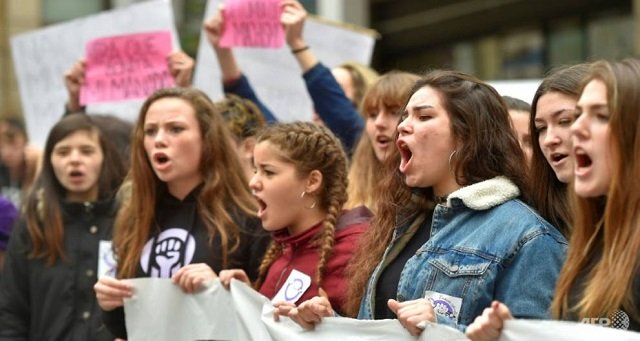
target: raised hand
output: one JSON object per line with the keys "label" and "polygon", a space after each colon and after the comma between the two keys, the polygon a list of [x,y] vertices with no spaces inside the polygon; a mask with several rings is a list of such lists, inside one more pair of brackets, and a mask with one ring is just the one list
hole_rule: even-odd
{"label": "raised hand", "polygon": [[73,112],[81,110],[82,108],[80,104],[80,90],[85,80],[85,69],[86,63],[84,59],[78,59],[69,69],[65,71],[64,76],[65,87],[66,87],[68,94],[68,101],[66,105],[69,112]]}
{"label": "raised hand", "polygon": [[169,55],[167,60],[170,72],[175,81],[177,86],[182,87],[187,87],[191,86],[192,77],[194,66],[194,60],[188,55],[182,51],[174,51]]}
{"label": "raised hand", "polygon": [[476,341],[482,341],[497,340],[500,336],[505,320],[513,319],[513,317],[506,305],[497,301],[493,301],[490,307],[484,309],[483,314],[475,318],[474,322],[470,325],[468,327],[466,331],[466,336],[470,339]]}

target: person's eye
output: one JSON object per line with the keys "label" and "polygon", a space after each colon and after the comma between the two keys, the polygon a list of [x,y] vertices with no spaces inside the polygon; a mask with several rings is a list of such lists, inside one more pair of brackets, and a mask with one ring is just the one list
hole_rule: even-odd
{"label": "person's eye", "polygon": [[144,131],[144,135],[147,136],[154,136],[156,132],[156,129],[154,128],[145,128]]}
{"label": "person's eye", "polygon": [[568,118],[564,117],[566,118],[561,118],[558,122],[559,125],[562,126],[569,126],[573,123],[574,119],[572,118]]}
{"label": "person's eye", "polygon": [[536,134],[539,135],[544,132],[545,132],[547,127],[545,126],[536,126],[535,129]]}
{"label": "person's eye", "polygon": [[93,148],[83,148],[80,150],[83,155],[91,155],[95,153],[95,149]]}
{"label": "person's eye", "polygon": [[434,117],[431,115],[426,114],[422,114],[418,116],[420,121],[425,121],[429,120]]}
{"label": "person's eye", "polygon": [[180,126],[174,126],[170,128],[170,131],[173,133],[179,133],[185,130],[185,128]]}
{"label": "person's eye", "polygon": [[597,112],[596,117],[599,121],[605,122],[607,122],[609,121],[609,117],[608,113],[598,113]]}

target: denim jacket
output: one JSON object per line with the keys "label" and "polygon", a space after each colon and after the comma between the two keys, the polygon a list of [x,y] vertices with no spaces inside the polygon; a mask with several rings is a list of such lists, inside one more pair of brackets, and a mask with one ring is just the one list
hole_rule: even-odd
{"label": "denim jacket", "polygon": [[[517,199],[520,192],[516,185],[505,177],[496,177],[458,190],[450,194],[445,204],[438,204],[433,213],[430,238],[405,265],[398,284],[397,301],[405,301],[426,298],[431,301],[438,322],[453,326],[463,331],[494,300],[499,300],[508,306],[515,317],[543,319],[549,318],[548,308],[552,300],[557,277],[563,264],[567,246],[567,240],[552,226],[525,204]],[[361,304],[358,319],[372,319],[375,310],[373,306],[376,283],[385,263],[385,258],[398,247],[397,242],[403,234],[415,227],[415,222],[396,227],[393,238],[378,266],[373,271]]]}

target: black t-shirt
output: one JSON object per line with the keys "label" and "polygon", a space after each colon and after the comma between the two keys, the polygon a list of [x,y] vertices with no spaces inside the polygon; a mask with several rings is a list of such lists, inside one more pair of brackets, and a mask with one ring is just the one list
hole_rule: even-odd
{"label": "black t-shirt", "polygon": [[416,254],[419,248],[425,244],[429,240],[431,227],[431,221],[430,216],[418,228],[418,229],[395,259],[391,261],[381,273],[376,286],[374,319],[394,319],[398,317],[388,308],[387,301],[392,298],[396,300],[399,279],[402,271],[407,261]]}
{"label": "black t-shirt", "polygon": [[[634,316],[633,312],[626,311],[621,308],[609,315],[604,319],[594,316],[592,321],[584,321],[588,323],[603,324],[615,328],[624,330],[640,332],[640,321],[638,316]],[[593,253],[589,262],[582,270],[576,278],[569,294],[569,306],[576,306],[579,301],[582,297],[585,287],[588,275],[602,255],[602,244]],[[636,270],[632,285],[634,304],[636,311],[640,313],[640,271]],[[569,312],[568,320],[578,320],[577,313]],[[601,234],[596,238],[600,239],[605,237]]]}

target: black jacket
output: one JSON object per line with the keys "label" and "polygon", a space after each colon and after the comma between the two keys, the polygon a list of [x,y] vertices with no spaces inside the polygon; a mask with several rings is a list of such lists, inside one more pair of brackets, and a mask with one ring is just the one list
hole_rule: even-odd
{"label": "black jacket", "polygon": [[[177,270],[186,265],[196,263],[206,263],[217,273],[224,269],[235,268],[244,269],[253,281],[257,276],[257,271],[270,240],[270,235],[262,229],[260,220],[254,217],[249,217],[234,206],[227,204],[227,210],[241,232],[240,244],[237,250],[229,255],[229,265],[223,268],[221,240],[217,233],[210,244],[207,230],[197,209],[196,197],[200,190],[200,185],[181,201],[167,193],[161,194],[156,207],[156,226],[152,228],[155,232],[144,247],[135,277],[151,277],[170,278]],[[124,308],[119,308],[109,312],[104,312],[105,323],[114,334],[122,339],[127,337],[124,318]]]}
{"label": "black jacket", "polygon": [[61,203],[64,225],[64,249],[65,259],[59,259],[51,266],[47,264],[45,259],[33,259],[28,257],[31,243],[26,227],[26,223],[23,219],[13,232],[8,249],[0,289],[0,340],[113,340],[114,336],[108,331],[102,321],[101,312],[97,303],[93,286],[97,280],[99,244],[101,240],[111,240],[113,222],[117,208],[114,200],[97,203]]}

